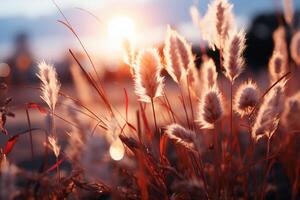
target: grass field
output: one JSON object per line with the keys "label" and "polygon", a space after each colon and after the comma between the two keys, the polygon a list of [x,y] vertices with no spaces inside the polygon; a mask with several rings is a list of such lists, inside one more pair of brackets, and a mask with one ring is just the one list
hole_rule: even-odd
{"label": "grass field", "polygon": [[[98,68],[78,35],[64,14],[55,3],[63,18],[59,23],[72,33],[81,47],[87,62],[83,62],[70,48],[68,52],[75,64],[71,67],[72,83],[63,84],[54,65],[49,62],[41,61],[37,63],[37,76],[39,84],[17,86],[1,83],[1,110],[0,193],[0,199],[295,199],[300,199],[300,150],[298,144],[300,140],[300,81],[299,77],[300,55],[300,32],[294,22],[294,12],[291,0],[284,0],[283,16],[278,15],[279,26],[273,34],[274,49],[268,65],[259,72],[248,68],[244,53],[247,48],[247,35],[244,29],[237,27],[233,6],[228,0],[213,0],[205,13],[201,15],[194,5],[190,10],[191,17],[202,37],[201,54],[196,56],[192,49],[192,45],[173,27],[166,25],[167,29],[164,43],[161,48],[153,47],[142,49],[136,48],[130,39],[135,35],[125,28],[118,30],[121,26],[133,26],[128,19],[120,18],[112,23],[110,29],[113,39],[120,39],[124,53],[124,62],[129,78],[107,78],[103,80]],[[220,56],[216,59],[209,56],[207,50],[214,51]],[[126,30],[125,38],[119,38],[118,31]],[[195,63],[198,59],[202,60],[200,66]]]}

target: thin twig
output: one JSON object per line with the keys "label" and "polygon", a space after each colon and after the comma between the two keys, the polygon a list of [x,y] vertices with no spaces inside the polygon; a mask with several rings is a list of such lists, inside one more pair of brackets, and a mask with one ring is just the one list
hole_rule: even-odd
{"label": "thin twig", "polygon": [[189,84],[190,86],[188,78],[188,73],[186,76],[187,87],[189,100],[190,106],[192,117],[193,122],[192,123],[194,128],[194,126],[195,118],[194,113],[192,101],[190,91]]}
{"label": "thin twig", "polygon": [[29,133],[30,139],[31,155],[31,156],[32,161],[34,156],[33,143],[32,136],[32,132],[31,128],[32,130],[31,122],[28,110],[26,107],[25,111],[26,109],[27,123],[28,121],[29,131],[30,129]]}
{"label": "thin twig", "polygon": [[153,118],[155,126],[155,132],[158,133],[158,130],[156,118],[155,110],[153,98],[151,98],[151,104],[152,108]]}
{"label": "thin twig", "polygon": [[183,93],[181,86],[179,86],[181,97],[182,102],[184,110],[187,123],[188,127],[191,128],[189,121],[189,119],[186,106]]}

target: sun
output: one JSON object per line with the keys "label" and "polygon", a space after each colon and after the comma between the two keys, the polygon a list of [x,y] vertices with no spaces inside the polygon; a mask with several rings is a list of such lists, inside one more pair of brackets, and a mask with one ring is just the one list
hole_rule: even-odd
{"label": "sun", "polygon": [[122,48],[122,43],[123,45],[124,40],[128,40],[133,41],[136,36],[135,33],[135,24],[133,20],[129,17],[125,16],[117,16],[113,18],[112,18],[108,24],[107,27],[107,34],[109,42],[110,47],[114,49],[118,49]]}

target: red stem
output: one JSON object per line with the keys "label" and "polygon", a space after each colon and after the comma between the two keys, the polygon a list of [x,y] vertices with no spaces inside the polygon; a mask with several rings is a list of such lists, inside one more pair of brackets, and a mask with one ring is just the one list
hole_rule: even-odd
{"label": "red stem", "polygon": [[164,95],[163,95],[166,102],[168,106],[168,109],[171,113],[172,118],[174,123],[176,123],[176,121],[173,110],[172,109],[169,101],[166,93],[164,91]]}
{"label": "red stem", "polygon": [[190,91],[188,77],[188,73],[186,76],[186,80],[187,84],[188,94],[190,106],[192,116],[192,120],[193,120],[192,124],[194,124],[195,120],[194,114],[192,101]]}
{"label": "red stem", "polygon": [[186,106],[185,104],[184,97],[182,90],[183,89],[179,86],[180,91],[182,100],[183,106],[185,113],[187,123],[189,128],[191,128],[189,121],[189,119]]}
{"label": "red stem", "polygon": [[31,153],[31,158],[33,161],[34,153],[33,146],[32,133],[31,122],[28,110],[26,107],[25,111],[26,109],[26,114],[29,128],[30,132],[29,130],[30,141]]}
{"label": "red stem", "polygon": [[153,118],[155,126],[155,132],[158,132],[158,130],[156,118],[155,110],[153,98],[151,98],[151,107],[152,105]]}

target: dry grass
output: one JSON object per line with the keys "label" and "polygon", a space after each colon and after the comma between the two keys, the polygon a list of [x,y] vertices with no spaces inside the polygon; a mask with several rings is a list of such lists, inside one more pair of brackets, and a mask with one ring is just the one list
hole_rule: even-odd
{"label": "dry grass", "polygon": [[[220,54],[219,66],[204,53],[201,69],[196,68],[191,46],[178,32],[168,27],[162,57],[155,48],[138,51],[127,41],[124,45],[126,50],[125,61],[132,73],[132,83],[135,87],[136,100],[130,99],[125,88],[123,97],[125,113],[121,112],[111,103],[109,95],[101,83],[94,65],[78,36],[66,18],[60,22],[72,31],[84,49],[94,69],[94,73],[89,73],[71,50],[69,52],[78,66],[72,66],[72,74],[78,91],[92,91],[98,95],[99,99],[96,103],[101,105],[101,115],[93,109],[92,99],[81,95],[77,99],[61,91],[55,68],[45,63],[40,63],[38,76],[42,82],[41,97],[49,107],[30,102],[25,105],[29,129],[11,136],[1,151],[0,199],[196,199],[247,199],[300,198],[300,151],[299,147],[300,119],[300,96],[297,88],[294,95],[290,97],[286,96],[286,88],[290,80],[299,78],[294,76],[297,70],[288,71],[299,64],[300,52],[299,32],[295,32],[290,47],[283,38],[284,29],[278,29],[274,34],[274,52],[271,58],[269,67],[270,85],[265,91],[255,81],[241,80],[240,76],[247,63],[243,55],[246,37],[242,30],[237,30],[234,18],[233,7],[227,0],[215,0],[210,5],[206,14],[202,17],[194,6],[191,10],[193,20],[201,30],[205,41]],[[30,171],[19,168],[8,161],[9,155],[22,135],[29,134],[34,138],[33,132],[45,133],[44,158],[39,171]],[[50,131],[45,128],[31,128],[29,109],[37,109],[41,115],[49,115]],[[7,99],[1,108],[1,131],[8,135],[5,125],[7,117],[14,117],[9,104],[12,99]],[[293,11],[290,1],[286,1],[285,20],[293,31]],[[63,120],[71,128],[63,133],[57,133],[54,119]],[[175,83],[179,92],[176,96],[168,97],[170,80]],[[161,76],[164,67],[171,79]],[[56,162],[50,162],[49,155],[55,154]],[[66,162],[70,168],[63,167]],[[229,88],[231,95],[226,95]],[[60,103],[65,108],[60,110]],[[66,136],[67,140],[63,140],[62,135]],[[3,84],[0,89],[6,89]]]}

